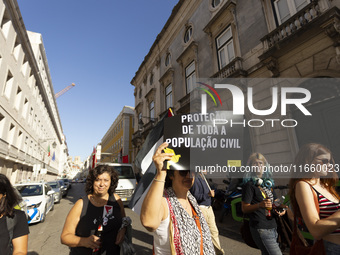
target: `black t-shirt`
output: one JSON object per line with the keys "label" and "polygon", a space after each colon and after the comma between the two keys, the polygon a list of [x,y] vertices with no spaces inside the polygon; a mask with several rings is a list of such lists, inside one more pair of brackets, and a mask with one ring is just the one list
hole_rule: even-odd
{"label": "black t-shirt", "polygon": [[[13,234],[13,239],[29,234],[29,230],[26,216],[24,212],[19,210],[14,210],[14,217],[17,217],[15,227],[14,225]],[[0,253],[5,255],[13,254],[11,253],[10,244],[10,238],[8,230],[7,225],[6,217],[2,217],[0,220]]]}
{"label": "black t-shirt", "polygon": [[[103,229],[102,238],[102,248],[99,254],[110,255],[119,254],[120,250],[120,246],[115,244],[115,243],[118,232],[122,224],[122,218],[120,206],[113,196],[109,198],[107,205],[112,206],[112,212],[108,218],[107,224],[104,224]],[[96,207],[89,201],[87,196],[83,196],[83,205],[82,214],[78,224],[76,228],[76,235],[82,237],[87,237],[94,234],[97,228],[99,223],[102,219],[104,207]],[[88,248],[82,247],[75,247],[71,249],[70,254],[75,255],[81,255],[92,254],[92,250]]]}
{"label": "black t-shirt", "polygon": [[[250,223],[249,221],[251,227],[258,229],[268,229],[275,228],[277,225],[274,217],[270,220],[267,219],[265,213],[265,208],[259,208],[259,209],[247,215],[248,217],[249,215]],[[264,200],[264,198],[261,192],[261,190],[250,181],[244,185],[242,192],[242,201],[249,204],[255,204],[259,203]],[[275,200],[276,196],[274,191],[273,194]]]}

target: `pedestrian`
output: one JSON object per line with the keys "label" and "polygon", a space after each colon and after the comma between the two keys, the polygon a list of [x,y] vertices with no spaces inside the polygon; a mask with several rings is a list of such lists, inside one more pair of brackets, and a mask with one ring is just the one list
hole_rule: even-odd
{"label": "pedestrian", "polygon": [[[70,255],[81,254],[81,255],[92,254],[92,250],[100,249],[99,254],[119,254],[120,250],[119,244],[123,242],[126,230],[128,220],[126,216],[123,204],[119,196],[114,193],[118,183],[118,174],[112,167],[105,165],[99,165],[90,171],[86,180],[86,185],[85,190],[87,195],[77,201],[67,216],[61,236],[61,242],[70,247]],[[100,239],[95,234],[96,230],[102,226],[102,234]]]}
{"label": "pedestrian", "polygon": [[[294,176],[290,181],[290,191],[289,191],[291,203],[297,214],[295,217],[302,219],[309,232],[311,233],[315,240],[323,239],[324,244],[327,255],[340,254],[340,195],[335,191],[335,186],[338,181],[338,177],[336,173],[336,168],[340,166],[335,164],[331,151],[323,145],[315,143],[310,143],[301,147],[295,158],[294,165],[295,169]],[[316,197],[319,208],[318,212],[313,198]]]}
{"label": "pedestrian", "polygon": [[143,226],[149,231],[153,232],[154,242],[154,253],[157,255],[179,254],[194,255],[202,254],[206,255],[215,254],[214,248],[212,243],[210,231],[206,221],[198,205],[196,200],[189,191],[193,184],[194,180],[194,175],[188,170],[166,170],[163,166],[165,160],[171,160],[173,154],[162,152],[169,144],[163,143],[156,151],[153,157],[153,161],[156,167],[157,172],[148,192],[143,202],[140,216]]}
{"label": "pedestrian", "polygon": [[8,179],[4,174],[0,174],[0,248],[1,254],[8,255],[14,255],[27,254],[28,246],[28,239],[29,229],[27,220],[25,212],[13,208],[19,204],[19,198],[13,187]]}
{"label": "pedestrian", "polygon": [[224,250],[221,247],[219,237],[219,232],[216,223],[214,212],[211,205],[212,199],[215,195],[214,190],[210,189],[207,183],[204,174],[207,172],[201,172],[196,174],[195,178],[194,183],[190,190],[191,193],[196,199],[200,209],[202,212],[206,220],[210,230],[212,240],[216,254],[216,255],[220,255],[224,254]]}
{"label": "pedestrian", "polygon": [[250,231],[254,241],[263,255],[266,254],[275,255],[282,254],[277,239],[278,235],[277,230],[277,225],[275,219],[271,214],[273,212],[280,216],[284,215],[285,211],[286,210],[280,211],[276,209],[272,210],[272,205],[277,196],[273,190],[274,182],[268,171],[264,171],[267,166],[268,170],[268,163],[264,156],[260,153],[254,153],[250,155],[247,164],[251,170],[249,175],[244,178],[244,185],[242,191],[242,211],[249,216],[249,221]]}

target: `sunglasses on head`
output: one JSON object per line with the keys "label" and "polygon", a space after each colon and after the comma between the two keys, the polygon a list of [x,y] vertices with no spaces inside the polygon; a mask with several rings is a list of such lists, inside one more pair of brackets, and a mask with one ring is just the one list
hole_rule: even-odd
{"label": "sunglasses on head", "polygon": [[179,171],[178,171],[181,177],[182,176],[183,177],[187,176],[187,174],[190,174],[190,170],[181,170]]}

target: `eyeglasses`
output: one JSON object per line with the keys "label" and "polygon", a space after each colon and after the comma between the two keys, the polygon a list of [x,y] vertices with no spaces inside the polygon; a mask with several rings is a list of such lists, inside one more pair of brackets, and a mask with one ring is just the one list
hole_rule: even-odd
{"label": "eyeglasses", "polygon": [[320,159],[316,158],[317,161],[322,162],[322,164],[327,164],[331,163],[331,160],[327,159],[328,158]]}
{"label": "eyeglasses", "polygon": [[183,177],[187,176],[187,174],[190,174],[190,170],[181,170],[179,171],[178,171],[181,177],[182,176]]}

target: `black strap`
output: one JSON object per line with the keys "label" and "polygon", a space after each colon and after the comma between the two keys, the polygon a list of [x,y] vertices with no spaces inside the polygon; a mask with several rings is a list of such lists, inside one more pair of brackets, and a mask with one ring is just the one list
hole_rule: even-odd
{"label": "black strap", "polygon": [[80,218],[84,217],[86,213],[89,201],[88,196],[87,198],[87,194],[86,196],[82,197],[83,203],[83,205],[81,213]]}
{"label": "black strap", "polygon": [[7,216],[6,217],[6,222],[9,235],[10,239],[10,245],[11,251],[13,251],[13,247],[12,243],[14,228],[17,222],[17,217],[14,213],[14,217],[12,218],[11,218]]}

